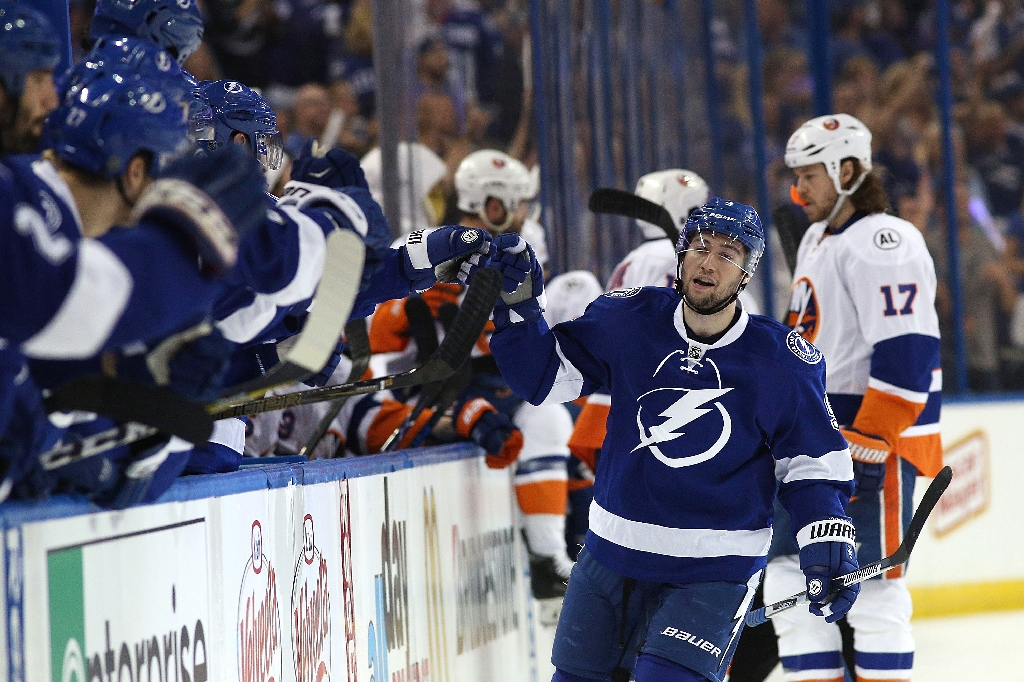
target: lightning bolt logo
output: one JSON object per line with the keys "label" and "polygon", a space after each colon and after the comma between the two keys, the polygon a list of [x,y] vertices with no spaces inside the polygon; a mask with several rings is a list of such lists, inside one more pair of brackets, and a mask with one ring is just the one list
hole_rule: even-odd
{"label": "lightning bolt logo", "polygon": [[[648,392],[638,398],[638,402],[648,395],[662,390],[683,391],[683,395],[658,415],[665,420],[647,430],[644,426],[641,417],[642,405],[638,408],[637,423],[640,434],[640,442],[632,451],[647,447],[658,460],[673,468],[691,466],[711,459],[721,451],[731,436],[731,416],[717,399],[730,392],[733,388],[717,389],[684,389],[664,388]],[[723,419],[723,427],[721,435],[709,449],[696,455],[679,458],[670,458],[664,455],[658,445],[678,439],[687,432],[678,430],[714,410],[702,406],[713,401],[713,408],[718,410]]]}

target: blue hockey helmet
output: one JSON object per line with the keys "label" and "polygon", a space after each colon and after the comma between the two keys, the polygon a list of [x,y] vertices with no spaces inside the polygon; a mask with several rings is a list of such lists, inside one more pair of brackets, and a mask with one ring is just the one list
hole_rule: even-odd
{"label": "blue hockey helmet", "polygon": [[141,153],[149,153],[153,156],[152,173],[188,149],[187,101],[182,98],[177,79],[154,76],[126,76],[104,73],[85,81],[69,92],[58,108],[51,114],[53,134],[50,140],[57,155],[69,163],[101,177],[113,178],[123,174],[131,158]]}
{"label": "blue hockey helmet", "polygon": [[58,87],[58,94],[62,100],[69,92],[85,81],[93,79],[105,73],[129,74],[143,76],[170,77],[180,82],[179,87],[183,92],[192,85],[185,78],[185,73],[169,53],[150,41],[141,38],[122,36],[106,36],[98,39],[84,59],[65,73]]}
{"label": "blue hockey helmet", "polygon": [[104,36],[134,36],[153,41],[182,63],[200,46],[204,30],[204,26],[196,0],[98,0],[90,30],[90,37],[94,40]]}
{"label": "blue hockey helmet", "polygon": [[7,92],[17,95],[22,94],[26,76],[31,72],[44,69],[53,70],[60,61],[60,40],[48,19],[40,12],[20,2],[15,1],[9,2],[0,2],[0,80]]}
{"label": "blue hockey helmet", "polygon": [[189,88],[188,107],[189,137],[192,142],[197,144],[213,142],[215,135],[215,126],[212,108],[206,102],[202,94],[197,80],[188,72],[183,70],[182,74]]}
{"label": "blue hockey helmet", "polygon": [[210,149],[232,143],[232,136],[236,133],[242,133],[247,136],[251,150],[264,167],[271,170],[277,170],[283,162],[283,146],[281,134],[277,130],[276,114],[258,93],[237,81],[229,80],[205,81],[200,84],[200,91],[205,101],[212,109],[215,127],[214,140],[206,146]]}
{"label": "blue hockey helmet", "polygon": [[736,265],[749,277],[753,275],[765,248],[765,234],[757,212],[750,206],[740,203],[719,198],[715,198],[692,212],[683,227],[676,248],[680,263],[686,251],[703,249],[702,233],[714,232],[739,242],[745,247],[742,261],[738,262],[722,254],[722,257]]}

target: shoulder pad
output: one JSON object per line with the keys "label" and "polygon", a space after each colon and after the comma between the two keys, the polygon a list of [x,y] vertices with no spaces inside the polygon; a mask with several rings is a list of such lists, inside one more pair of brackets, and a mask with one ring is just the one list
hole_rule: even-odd
{"label": "shoulder pad", "polygon": [[923,236],[918,229],[909,222],[887,214],[868,215],[850,227],[844,234],[848,235],[848,251],[851,258],[860,261],[880,265],[894,265],[908,262],[928,253]]}
{"label": "shoulder pad", "polygon": [[278,201],[278,206],[293,206],[300,210],[324,206],[335,209],[345,216],[352,227],[360,236],[365,237],[368,232],[368,223],[364,213],[357,203],[352,198],[340,191],[319,185],[292,180],[285,185],[283,195]]}

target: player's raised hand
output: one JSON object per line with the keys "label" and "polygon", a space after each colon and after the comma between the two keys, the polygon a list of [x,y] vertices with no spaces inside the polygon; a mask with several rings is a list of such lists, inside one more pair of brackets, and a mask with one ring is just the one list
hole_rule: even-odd
{"label": "player's raised hand", "polygon": [[799,546],[800,567],[806,578],[810,612],[819,616],[823,616],[828,623],[834,623],[848,613],[860,592],[860,584],[855,584],[841,589],[833,595],[829,593],[832,578],[854,571],[859,568],[855,546],[855,530],[850,518],[835,517],[812,522],[798,531],[797,540]]}
{"label": "player's raised hand", "polygon": [[532,249],[526,241],[517,234],[507,233],[499,236],[492,241],[487,267],[496,268],[503,276],[502,294],[494,310],[494,321],[497,329],[501,329],[513,324],[541,317],[543,310],[542,300],[544,281],[543,271]]}
{"label": "player's raised hand", "polygon": [[356,187],[368,189],[366,178],[358,160],[354,155],[339,147],[328,150],[321,148],[315,139],[314,139],[307,143],[299,157],[294,160],[290,176],[291,180],[333,188]]}
{"label": "player's raised hand", "polygon": [[455,225],[415,231],[409,234],[404,245],[399,249],[402,254],[402,268],[413,289],[422,292],[439,282],[467,284],[474,271],[485,263],[490,246],[491,238],[487,231]]}

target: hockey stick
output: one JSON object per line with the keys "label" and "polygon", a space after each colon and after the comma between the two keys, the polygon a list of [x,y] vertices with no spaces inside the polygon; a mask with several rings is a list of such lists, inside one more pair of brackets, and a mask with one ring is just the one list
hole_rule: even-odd
{"label": "hockey stick", "polygon": [[256,414],[301,405],[391,389],[409,387],[443,380],[455,372],[476,342],[500,293],[502,277],[495,269],[482,268],[475,273],[452,329],[436,351],[424,365],[400,374],[247,401],[227,406],[217,403],[209,407],[214,419]]}
{"label": "hockey stick", "polygon": [[193,443],[206,442],[213,430],[213,421],[202,404],[187,399],[165,388],[147,386],[98,375],[76,377],[53,391],[43,401],[48,412],[60,412],[81,411],[97,413],[110,418],[117,422],[135,422],[136,426],[149,425],[153,430],[176,436]]}
{"label": "hockey stick", "polygon": [[[952,476],[952,469],[946,465],[935,477],[926,491],[920,504],[914,514],[901,544],[893,554],[883,559],[846,574],[835,577],[831,582],[830,597],[840,589],[871,579],[896,566],[903,564],[908,560],[929,515],[950,483]],[[745,618],[746,625],[752,627],[765,623],[769,619],[786,610],[810,602],[805,591],[791,597],[750,612]]]}
{"label": "hockey stick", "polygon": [[[348,377],[348,383],[358,381],[369,367],[371,352],[366,322],[365,318],[359,318],[351,321],[346,325],[345,334],[349,349],[352,364]],[[331,403],[327,412],[319,422],[316,429],[299,451],[297,455],[302,456],[312,452],[323,438],[329,429],[331,424],[346,403],[348,398],[339,398]]]}
{"label": "hockey stick", "polygon": [[327,238],[323,273],[320,280],[304,326],[295,343],[282,362],[262,376],[226,390],[223,403],[260,397],[269,389],[302,380],[321,371],[330,359],[335,350],[358,294],[365,255],[365,246],[357,234],[347,230],[335,230]]}
{"label": "hockey stick", "polygon": [[[419,395],[412,411],[388,437],[381,448],[381,452],[389,452],[404,439],[408,430],[417,420],[425,409],[432,408],[438,405],[444,389],[461,372],[461,368],[465,366],[466,359],[453,375],[440,382],[425,385]],[[424,340],[429,344],[431,337],[436,345],[437,337],[435,323],[435,319],[426,304],[421,298],[411,298],[406,306],[407,315],[412,313],[419,317],[425,312],[429,318],[430,334],[423,334]],[[439,309],[439,317],[445,316],[442,322],[446,332],[453,323],[458,307],[451,303],[447,303]],[[414,329],[413,317],[409,317],[410,331]],[[421,305],[412,306],[408,304],[417,300],[422,301]],[[418,321],[422,327],[426,322],[424,318]],[[421,341],[416,336],[418,347]],[[421,307],[425,310],[416,310]]]}
{"label": "hockey stick", "polygon": [[638,220],[642,220],[660,227],[673,244],[677,244],[679,237],[679,231],[668,211],[663,207],[632,193],[613,188],[600,188],[593,191],[589,198],[588,207],[592,212],[623,216]]}

